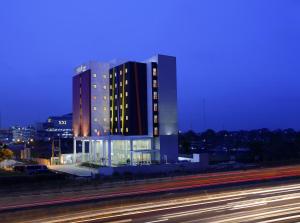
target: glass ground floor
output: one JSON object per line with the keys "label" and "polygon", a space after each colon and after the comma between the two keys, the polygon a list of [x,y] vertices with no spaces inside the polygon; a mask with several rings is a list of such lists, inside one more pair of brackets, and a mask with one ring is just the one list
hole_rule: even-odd
{"label": "glass ground floor", "polygon": [[155,163],[159,162],[160,158],[160,153],[159,149],[155,149],[153,139],[152,137],[130,137],[119,137],[79,138],[74,138],[73,154],[69,158],[66,162],[77,163],[87,162],[105,166],[135,165],[148,164]]}

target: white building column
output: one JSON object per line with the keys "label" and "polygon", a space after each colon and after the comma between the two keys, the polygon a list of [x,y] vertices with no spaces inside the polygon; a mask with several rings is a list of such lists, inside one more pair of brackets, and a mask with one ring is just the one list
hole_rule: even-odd
{"label": "white building column", "polygon": [[76,155],[77,157],[76,151],[76,147],[77,149],[76,144],[76,140],[74,137],[73,142],[73,162],[75,165],[76,161]]}
{"label": "white building column", "polygon": [[93,161],[92,160],[92,142],[93,141],[89,140],[89,162]]}
{"label": "white building column", "polygon": [[96,160],[97,146],[98,142],[95,140],[96,141],[92,141],[93,151],[93,161],[96,162]]}
{"label": "white building column", "polygon": [[130,139],[130,165],[133,165],[133,141],[134,140]]}
{"label": "white building column", "polygon": [[86,161],[84,160],[85,148],[85,142],[83,139],[82,144],[82,151],[81,158],[82,156],[81,162],[82,162]]}
{"label": "white building column", "polygon": [[110,138],[107,140],[108,144],[108,155],[107,153],[108,157],[108,166],[111,166],[111,142]]}
{"label": "white building column", "polygon": [[85,162],[85,141],[82,141],[82,160],[80,161]]}

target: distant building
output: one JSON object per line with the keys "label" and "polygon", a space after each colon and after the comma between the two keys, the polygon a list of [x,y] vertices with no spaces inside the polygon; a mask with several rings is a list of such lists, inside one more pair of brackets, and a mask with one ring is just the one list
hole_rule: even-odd
{"label": "distant building", "polygon": [[22,143],[33,142],[36,136],[36,132],[35,128],[31,126],[27,127],[13,126],[12,128],[11,126],[12,136],[12,142],[17,143]]}
{"label": "distant building", "polygon": [[0,129],[0,142],[5,143],[3,144],[11,143],[12,141],[13,136],[12,134],[12,130],[10,129]]}
{"label": "distant building", "polygon": [[[177,162],[178,158],[178,137],[177,114],[176,58],[171,56],[157,55],[143,62],[139,62],[129,61],[121,64],[103,63],[92,62],[78,67],[73,78],[73,118],[74,140],[74,151],[73,162],[83,162],[87,161],[109,166],[149,164],[154,163]],[[81,153],[77,153],[77,145],[79,142],[82,146]]]}
{"label": "distant building", "polygon": [[71,113],[60,116],[52,116],[48,117],[47,121],[43,123],[38,123],[36,124],[37,134],[37,138],[40,140],[48,140],[48,141],[54,138],[72,138],[73,136],[72,123],[72,113]]}

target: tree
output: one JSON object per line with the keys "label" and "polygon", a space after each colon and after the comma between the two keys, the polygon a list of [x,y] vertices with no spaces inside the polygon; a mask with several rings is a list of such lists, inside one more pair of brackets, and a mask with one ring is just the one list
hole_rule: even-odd
{"label": "tree", "polygon": [[7,148],[4,148],[0,149],[0,162],[6,159],[12,159],[13,155],[14,155],[12,150],[11,150]]}

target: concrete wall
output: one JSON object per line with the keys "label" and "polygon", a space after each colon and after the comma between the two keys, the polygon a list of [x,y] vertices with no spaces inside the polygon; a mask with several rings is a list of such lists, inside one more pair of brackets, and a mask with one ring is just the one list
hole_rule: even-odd
{"label": "concrete wall", "polygon": [[163,173],[168,173],[178,171],[193,171],[197,172],[197,171],[206,169],[208,166],[204,164],[200,163],[182,163],[178,164],[171,164],[151,165],[133,166],[113,167],[103,167],[99,168],[99,174],[105,176],[113,175],[114,173],[121,174],[121,175],[125,173],[138,174],[151,174],[158,173],[156,174]]}

